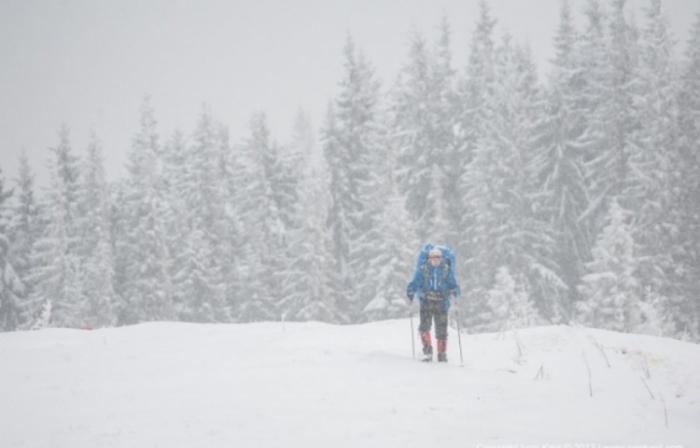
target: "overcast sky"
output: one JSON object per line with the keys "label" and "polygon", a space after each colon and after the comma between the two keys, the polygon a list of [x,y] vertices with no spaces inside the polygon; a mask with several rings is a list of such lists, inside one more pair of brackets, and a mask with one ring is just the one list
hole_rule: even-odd
{"label": "overcast sky", "polygon": [[[465,66],[470,36],[477,18],[478,0],[0,0],[0,168],[5,179],[16,179],[19,154],[24,148],[35,171],[42,181],[50,148],[58,143],[57,131],[63,123],[69,127],[74,151],[83,155],[92,131],[102,140],[110,181],[123,176],[125,156],[139,127],[139,108],[144,95],[150,95],[163,140],[177,128],[189,135],[195,126],[203,104],[207,104],[214,117],[229,127],[233,142],[247,137],[247,124],[252,113],[265,111],[274,137],[282,143],[289,137],[298,110],[309,112],[315,127],[321,126],[327,102],[336,95],[342,74],[342,50],[349,34],[374,65],[385,87],[390,85],[407,57],[409,31],[415,27],[433,42],[443,14],[452,28],[452,51],[457,70]],[[490,0],[492,16],[498,20],[497,37],[507,28],[516,39],[530,43],[543,72],[552,50],[551,42],[558,23],[560,0]],[[683,49],[689,27],[700,8],[700,0],[668,0],[664,1],[677,41],[676,53]],[[649,0],[629,0],[630,11],[648,6]],[[578,21],[584,0],[570,0]],[[642,23],[643,16],[637,13],[637,22]]]}

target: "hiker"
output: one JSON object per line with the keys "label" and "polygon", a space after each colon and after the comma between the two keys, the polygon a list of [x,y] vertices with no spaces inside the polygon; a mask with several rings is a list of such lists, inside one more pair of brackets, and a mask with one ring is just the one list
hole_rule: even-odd
{"label": "hiker", "polygon": [[[431,337],[431,331],[432,321],[435,320],[435,334],[437,341],[438,362],[447,362],[447,341],[448,313],[451,303],[451,298],[460,294],[461,290],[455,279],[452,263],[444,256],[443,251],[438,247],[426,246],[428,253],[427,261],[420,258],[412,281],[408,284],[406,294],[411,304],[417,292],[419,296],[420,310],[420,317],[419,332],[423,347],[423,361],[430,362],[433,358],[433,351]],[[445,247],[446,251],[452,254],[451,249]]]}

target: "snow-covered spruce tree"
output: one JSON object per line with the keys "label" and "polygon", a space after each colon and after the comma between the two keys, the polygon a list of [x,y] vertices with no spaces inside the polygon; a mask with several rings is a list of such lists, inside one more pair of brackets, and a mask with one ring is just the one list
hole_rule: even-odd
{"label": "snow-covered spruce tree", "polygon": [[487,292],[487,300],[489,308],[488,316],[485,320],[489,323],[484,327],[489,331],[503,331],[513,328],[522,328],[535,325],[538,321],[537,313],[532,302],[531,295],[527,288],[527,282],[524,278],[515,279],[511,276],[507,267],[503,266],[497,269],[494,286]]}
{"label": "snow-covered spruce tree", "polygon": [[128,163],[128,175],[124,183],[122,202],[123,214],[123,234],[119,236],[116,256],[123,270],[123,274],[121,292],[123,296],[119,319],[119,324],[130,324],[147,321],[171,320],[176,317],[172,300],[172,284],[168,269],[169,256],[166,243],[164,219],[165,208],[161,178],[161,151],[154,112],[148,99],[144,99],[141,110],[141,129],[134,137]]}
{"label": "snow-covered spruce tree", "polygon": [[331,245],[330,234],[325,231],[329,207],[329,198],[327,172],[324,159],[320,156],[312,125],[307,115],[301,111],[296,120],[293,137],[288,149],[294,170],[298,175],[296,186],[297,201],[293,203],[294,207],[291,225],[288,231],[287,243],[288,265],[284,272],[282,300],[279,304],[279,310],[286,320],[303,321],[314,320],[328,322],[340,322],[337,312],[331,285],[333,266],[330,249]]}
{"label": "snow-covered spruce tree", "polygon": [[345,265],[345,259],[341,259],[337,256],[347,249],[342,243],[343,237],[347,232],[347,226],[345,222],[345,212],[339,207],[334,207],[334,196],[332,192],[336,190],[339,197],[342,191],[347,190],[348,183],[339,170],[333,164],[339,162],[341,156],[340,149],[340,135],[337,124],[337,119],[333,102],[329,102],[326,111],[324,124],[321,130],[322,167],[326,169],[325,182],[327,189],[327,200],[328,207],[324,230],[330,239],[329,252],[329,265],[330,299],[334,305],[340,323],[348,323],[350,319],[342,299],[344,291],[340,284],[341,280],[347,284],[348,280],[343,279],[348,269],[340,268]]}
{"label": "snow-covered spruce tree", "polygon": [[282,272],[278,267],[283,266],[284,252],[280,244],[284,229],[272,191],[272,182],[266,170],[265,161],[269,154],[277,151],[276,144],[272,142],[265,114],[259,113],[253,116],[250,122],[250,137],[238,147],[238,152],[234,174],[239,183],[234,200],[234,213],[238,222],[237,237],[234,246],[234,260],[235,291],[239,298],[237,302],[238,307],[232,311],[236,320],[246,321],[277,320],[280,316],[276,308],[281,290]]}
{"label": "snow-covered spruce tree", "polygon": [[589,0],[586,11],[589,23],[586,31],[583,35],[582,55],[586,82],[584,93],[586,97],[585,109],[588,119],[583,148],[586,152],[586,161],[584,168],[588,193],[590,198],[589,207],[584,213],[580,221],[589,227],[589,241],[594,241],[604,225],[607,205],[614,199],[620,199],[630,179],[630,157],[632,153],[632,134],[639,124],[637,109],[634,103],[634,95],[638,78],[638,56],[637,29],[625,20],[624,0],[613,0],[609,16],[600,7],[596,0]]}
{"label": "snow-covered spruce tree", "polygon": [[380,251],[377,257],[367,261],[375,287],[373,296],[369,296],[363,312],[367,320],[406,317],[405,296],[406,284],[413,272],[416,254],[421,247],[416,235],[414,223],[409,217],[405,204],[405,199],[399,192],[398,183],[395,179],[398,149],[387,142],[383,160],[379,161],[384,167],[382,171],[386,174],[378,180],[377,191],[381,191],[382,202],[379,207],[378,217],[375,233],[376,244]]}
{"label": "snow-covered spruce tree", "polygon": [[466,209],[457,187],[461,175],[467,163],[468,156],[461,145],[463,143],[457,136],[460,126],[461,103],[457,88],[457,71],[453,68],[451,43],[452,39],[451,30],[446,17],[443,17],[439,28],[440,36],[434,47],[434,55],[431,62],[433,100],[431,104],[431,109],[435,118],[434,131],[437,149],[443,153],[441,168],[444,176],[442,182],[446,216],[448,228],[443,243],[449,245],[458,250],[461,227],[461,218]]}
{"label": "snow-covered spruce tree", "polygon": [[0,331],[14,331],[21,323],[22,307],[22,297],[24,294],[24,287],[9,258],[10,253],[9,226],[12,217],[10,212],[9,201],[13,191],[5,191],[4,180],[1,169],[0,171]]}
{"label": "snow-covered spruce tree", "polygon": [[174,297],[179,319],[184,321],[206,323],[224,321],[223,291],[212,281],[213,273],[211,266],[212,257],[211,248],[202,229],[196,227],[188,231],[185,239],[181,240],[181,245],[177,260],[178,270],[172,274]]}
{"label": "snow-covered spruce tree", "polygon": [[484,319],[489,311],[483,296],[491,289],[498,269],[505,265],[513,277],[523,280],[523,290],[530,292],[539,313],[548,317],[560,315],[559,304],[564,285],[556,274],[552,233],[548,223],[540,219],[533,210],[540,189],[533,171],[534,124],[537,115],[538,93],[535,71],[529,51],[512,44],[507,35],[494,56],[494,87],[485,98],[484,112],[487,117],[472,160],[463,176],[460,189],[466,192],[465,201],[471,205],[471,212],[464,222],[472,223],[466,234],[469,238],[470,258],[466,260],[466,268],[469,273],[469,281],[463,289],[467,291],[469,326],[479,328],[487,323]]}
{"label": "snow-covered spruce tree", "polygon": [[414,31],[411,37],[409,61],[400,74],[392,93],[393,134],[399,149],[399,158],[401,189],[407,200],[408,213],[416,224],[419,239],[426,240],[430,233],[428,219],[432,214],[432,204],[428,202],[431,170],[431,166],[436,163],[436,149],[430,140],[431,136],[428,130],[430,123],[430,115],[428,107],[430,91],[429,58],[426,41],[423,36]]}
{"label": "snow-covered spruce tree", "polygon": [[[639,262],[638,277],[643,287],[652,290],[660,305],[669,297],[680,295],[680,286],[675,276],[676,268],[672,258],[673,239],[678,233],[679,209],[674,208],[673,178],[676,174],[678,154],[678,106],[677,101],[678,77],[672,57],[672,38],[668,21],[662,9],[660,0],[651,0],[650,6],[646,11],[647,22],[640,39],[639,88],[636,92],[635,102],[638,106],[639,126],[631,136],[630,175],[624,193],[626,207],[636,212],[634,240],[639,246]],[[658,314],[663,314],[666,310],[658,310]]]}
{"label": "snow-covered spruce tree", "polygon": [[269,270],[267,278],[268,282],[267,290],[272,292],[277,312],[281,315],[283,311],[280,304],[285,298],[285,278],[294,257],[293,253],[289,251],[290,245],[290,232],[298,226],[299,222],[298,218],[300,195],[299,188],[304,176],[304,170],[309,167],[305,163],[305,155],[300,153],[299,148],[288,145],[280,145],[272,141],[263,154],[262,160],[264,173],[269,183],[271,195],[271,204],[278,217],[277,228],[270,233],[268,243],[271,249],[270,258],[266,260],[266,265]]}
{"label": "snow-covered spruce tree", "polygon": [[189,296],[187,291],[179,285],[178,273],[185,272],[185,265],[188,259],[189,244],[188,237],[191,233],[192,218],[187,205],[187,182],[193,177],[187,173],[191,170],[188,160],[188,140],[180,130],[176,130],[163,146],[163,172],[162,181],[164,202],[167,206],[164,211],[164,217],[165,233],[169,256],[168,271],[173,283],[173,293],[172,298],[175,311],[178,316],[182,316]]}
{"label": "snow-covered spruce tree", "polygon": [[25,328],[31,325],[36,317],[40,315],[41,304],[29,300],[33,288],[29,280],[29,275],[31,271],[31,255],[34,244],[43,232],[39,218],[39,210],[37,201],[35,197],[34,176],[29,165],[26,154],[23,150],[20,160],[18,182],[14,192],[14,200],[12,204],[11,220],[9,226],[9,238],[10,244],[8,257],[12,264],[18,277],[24,286],[24,293],[21,298],[19,328]]}
{"label": "snow-covered spruce tree", "polygon": [[[473,236],[471,230],[475,224],[470,220],[474,215],[472,204],[466,198],[470,194],[469,187],[460,180],[474,159],[477,143],[488,126],[489,118],[486,106],[488,96],[493,93],[495,77],[494,70],[494,56],[495,46],[493,34],[496,22],[491,16],[487,1],[483,0],[480,3],[480,14],[471,38],[468,63],[465,74],[458,79],[457,95],[458,101],[456,110],[457,122],[455,129],[455,141],[450,163],[456,163],[460,176],[451,187],[458,202],[456,206],[456,218],[460,220],[457,225],[459,242],[457,246],[458,256],[465,261],[474,257],[472,251]],[[483,296],[483,291],[477,295]],[[468,263],[462,265],[467,267]]]}
{"label": "snow-covered spruce tree", "polygon": [[[583,152],[583,170],[585,189],[587,196],[587,207],[578,218],[578,226],[584,234],[583,238],[591,248],[602,225],[606,195],[611,192],[609,179],[603,183],[605,176],[599,176],[595,167],[595,161],[603,155],[613,153],[609,135],[608,121],[604,114],[606,105],[609,100],[609,81],[608,46],[607,17],[598,0],[587,0],[584,8],[585,22],[578,47],[578,63],[580,72],[576,79],[576,85],[580,92],[580,100],[581,116],[584,122],[584,130],[576,143]],[[615,162],[611,160],[610,165],[614,172]],[[600,165],[605,166],[605,157]]]}
{"label": "snow-covered spruce tree", "polygon": [[77,226],[78,230],[79,255],[81,262],[81,301],[80,308],[83,315],[84,325],[92,327],[102,327],[116,325],[118,304],[114,288],[114,260],[112,250],[110,219],[111,208],[101,144],[93,134],[88,147],[87,156],[84,160],[79,185]]}
{"label": "snow-covered spruce tree", "polygon": [[560,306],[565,318],[572,318],[573,304],[578,299],[577,286],[584,271],[584,263],[590,259],[590,243],[579,219],[588,207],[588,196],[583,172],[584,152],[582,148],[582,138],[586,130],[583,68],[580,61],[580,42],[572,20],[569,2],[563,1],[561,10],[559,27],[554,39],[555,53],[544,99],[545,104],[536,129],[536,142],[534,146],[533,171],[542,186],[537,208],[540,218],[550,223],[555,234],[557,271],[567,286],[567,292]]}
{"label": "snow-covered spruce tree", "polygon": [[349,37],[344,50],[344,61],[345,73],[340,84],[341,91],[330,110],[333,116],[327,118],[323,133],[323,149],[330,171],[330,188],[331,206],[328,221],[328,228],[332,235],[332,256],[336,259],[337,279],[334,283],[337,294],[339,308],[353,321],[360,319],[363,307],[374,295],[374,285],[368,261],[374,259],[382,250],[371,236],[377,222],[377,171],[381,165],[375,163],[383,148],[381,146],[383,134],[379,113],[379,84],[375,77],[374,70],[361,51],[356,51],[353,42]]}
{"label": "snow-covered spruce tree", "polygon": [[634,331],[637,333],[646,334],[662,337],[672,337],[676,335],[675,323],[670,313],[669,298],[661,295],[654,291],[649,285],[643,288],[643,293],[639,302],[639,322]]}
{"label": "snow-covered spruce tree", "polygon": [[242,228],[239,216],[236,212],[237,192],[241,185],[245,185],[243,178],[236,176],[238,165],[237,161],[240,156],[240,151],[230,143],[229,131],[225,126],[221,125],[218,130],[218,168],[222,181],[222,190],[224,215],[223,228],[224,234],[220,243],[220,253],[221,258],[219,261],[224,281],[223,289],[226,312],[229,321],[236,321],[235,311],[241,298],[238,292],[238,281],[236,270],[238,241],[243,241],[240,237]]}
{"label": "snow-covered spruce tree", "polygon": [[[453,74],[449,44],[450,34],[448,25],[443,21],[440,40],[435,51],[431,51],[423,36],[414,31],[410,41],[409,59],[399,77],[391,95],[392,137],[399,149],[398,164],[400,168],[398,172],[401,191],[407,198],[406,202],[409,214],[416,224],[419,241],[437,240],[443,243],[449,243],[448,200],[455,200],[448,196],[456,176],[458,161],[451,152],[454,148],[454,111]],[[441,220],[436,229],[437,204],[443,205]]]}
{"label": "snow-covered spruce tree", "polygon": [[42,197],[42,218],[46,223],[40,238],[35,242],[30,261],[31,269],[28,280],[33,286],[29,300],[33,303],[45,303],[48,299],[52,301],[51,325],[65,327],[80,327],[86,324],[79,305],[82,291],[76,216],[78,204],[79,159],[73,155],[68,129],[64,126],[59,133],[59,143],[57,147],[51,148],[52,156],[49,161],[49,184]]}
{"label": "snow-covered spruce tree", "polygon": [[[182,140],[173,140],[172,153],[169,162],[177,164],[179,158],[184,158],[184,167],[170,166],[167,172],[175,176],[171,183],[179,185],[177,189],[173,189],[169,196],[175,201],[170,204],[173,208],[171,217],[184,216],[184,223],[172,222],[173,229],[184,233],[180,241],[171,241],[171,245],[177,252],[177,257],[170,256],[173,288],[181,320],[200,322],[221,322],[228,321],[225,304],[225,286],[223,261],[226,247],[225,195],[225,180],[220,169],[220,152],[219,133],[209,111],[204,107],[189,145],[181,148]],[[175,197],[179,193],[182,203]]]}
{"label": "snow-covered spruce tree", "polygon": [[50,327],[51,323],[52,300],[48,298],[44,303],[41,308],[38,318],[34,321],[30,327],[28,327],[31,331],[39,330]]}
{"label": "snow-covered spruce tree", "polygon": [[128,232],[128,210],[124,207],[127,188],[125,179],[109,184],[109,192],[111,208],[109,215],[110,217],[110,232],[112,236],[112,250],[114,261],[114,288],[117,299],[117,308],[116,310],[118,318],[117,325],[123,324],[124,311],[126,308],[126,290],[129,286],[126,281],[129,255],[126,249],[126,236]]}
{"label": "snow-covered spruce tree", "polygon": [[[359,301],[362,311],[357,318],[361,320],[371,317],[363,312],[368,304],[381,296],[393,303],[397,298],[402,305],[398,291],[405,293],[406,274],[411,271],[404,269],[414,255],[417,245],[410,245],[414,239],[406,234],[404,228],[397,233],[393,219],[406,218],[400,209],[397,215],[389,214],[398,212],[394,209],[388,210],[387,205],[393,203],[395,208],[397,200],[403,208],[403,200],[392,181],[392,176],[396,169],[395,159],[385,123],[389,122],[379,106],[375,126],[375,140],[368,142],[369,152],[369,171],[366,179],[360,185],[360,195],[363,199],[366,218],[365,230],[353,248],[355,252],[353,272],[361,273],[362,283],[358,284]],[[401,260],[394,258],[400,245],[400,253],[408,258]],[[390,310],[394,317],[399,310],[394,302]],[[378,272],[387,282],[383,284],[379,283]],[[402,271],[404,279],[399,283],[397,277]],[[388,272],[395,272],[390,280]]]}
{"label": "snow-covered spruce tree", "polygon": [[695,341],[700,341],[700,271],[700,218],[700,140],[700,13],[698,11],[687,43],[681,73],[680,87],[678,92],[680,137],[679,142],[680,151],[675,168],[676,175],[673,179],[673,191],[677,191],[674,208],[679,214],[679,227],[674,246],[674,261],[681,286],[682,292],[680,297],[672,297],[669,305],[678,335],[687,335]]}
{"label": "snow-covered spruce tree", "polygon": [[623,209],[614,199],[610,204],[606,225],[603,229],[593,248],[593,260],[585,265],[588,272],[582,279],[580,290],[582,301],[577,303],[580,321],[588,326],[618,331],[634,331],[640,322],[639,298],[642,292],[636,274],[638,260],[635,255],[635,244],[632,237],[632,231],[629,224],[630,212]]}

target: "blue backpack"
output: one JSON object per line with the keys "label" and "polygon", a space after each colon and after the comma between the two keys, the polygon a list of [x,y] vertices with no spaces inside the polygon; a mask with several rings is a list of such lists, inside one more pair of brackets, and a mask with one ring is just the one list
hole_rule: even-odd
{"label": "blue backpack", "polygon": [[[450,271],[455,275],[456,269],[456,256],[453,249],[449,246],[443,245],[435,245],[431,243],[427,243],[421,251],[418,256],[416,267],[416,272],[422,269],[428,260],[429,252],[435,248],[439,249],[442,253],[443,260],[447,263]],[[447,271],[445,271],[445,275],[447,275]]]}

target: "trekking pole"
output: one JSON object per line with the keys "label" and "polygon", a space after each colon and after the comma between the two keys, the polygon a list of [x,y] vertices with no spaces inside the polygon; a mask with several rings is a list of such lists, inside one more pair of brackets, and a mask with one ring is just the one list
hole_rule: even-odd
{"label": "trekking pole", "polygon": [[414,336],[413,317],[413,311],[411,308],[410,313],[410,319],[411,333],[412,353],[413,358],[415,359],[415,340]]}
{"label": "trekking pole", "polygon": [[463,367],[464,365],[462,349],[461,338],[461,332],[459,314],[458,310],[455,310],[455,312],[457,320],[458,338],[458,342],[460,355],[460,366]]}

